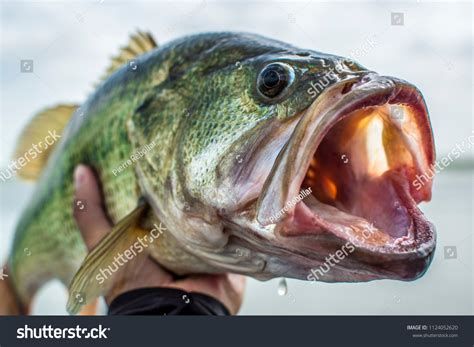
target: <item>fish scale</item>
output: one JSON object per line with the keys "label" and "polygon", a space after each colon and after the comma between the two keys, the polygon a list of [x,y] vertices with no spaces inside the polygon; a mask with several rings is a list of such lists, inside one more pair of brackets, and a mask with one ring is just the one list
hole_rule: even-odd
{"label": "fish scale", "polygon": [[[153,168],[159,170],[152,178],[158,197],[172,170],[177,170],[177,164],[171,160],[171,150],[186,143],[180,163],[184,165],[192,161],[209,144],[208,139],[220,139],[224,135],[223,143],[229,143],[225,136],[237,136],[240,124],[246,124],[247,120],[215,113],[214,125],[210,130],[202,119],[214,122],[207,106],[217,107],[241,101],[240,96],[224,98],[219,106],[204,100],[193,107],[194,130],[187,132],[183,138],[177,138],[180,122],[186,116],[184,111],[192,105],[184,101],[204,83],[190,74],[188,81],[184,75],[193,69],[206,70],[212,75],[210,68],[223,62],[223,66],[234,66],[235,60],[242,60],[259,52],[276,50],[262,38],[260,44],[244,46],[241,51],[230,48],[227,56],[212,48],[229,39],[238,45],[241,41],[240,36],[232,33],[211,33],[177,40],[135,60],[138,67],[134,72],[125,65],[101,84],[97,90],[75,113],[37,183],[37,187],[17,226],[9,261],[13,282],[20,298],[26,302],[42,284],[55,277],[67,285],[86,255],[86,250],[72,216],[73,188],[73,173],[76,166],[81,163],[91,166],[101,181],[107,210],[113,222],[117,222],[135,208],[142,193],[133,164],[115,176],[112,171],[125,162],[134,152],[150,142],[145,140],[138,146],[131,144],[126,124],[134,112],[140,114],[142,107],[147,106],[145,99],[152,92],[165,101],[167,105],[150,103],[155,107],[153,114],[145,113],[135,121],[144,131],[144,137],[150,133],[155,145]],[[214,76],[210,93],[206,94],[210,101],[227,88],[220,76]],[[160,242],[169,246],[170,259],[193,258],[171,249],[175,242],[173,238],[165,236]],[[201,184],[213,181],[208,168],[203,170],[195,173],[202,178]],[[182,76],[186,85],[181,88],[167,89],[168,84],[176,83]],[[202,68],[196,63],[196,57],[204,53],[209,58]],[[26,258],[23,251],[27,247],[32,255]],[[201,138],[204,130],[210,136],[206,139]],[[164,255],[153,251],[157,258]],[[246,74],[236,78],[247,79]],[[254,118],[258,118],[257,114],[249,114]],[[188,127],[193,129],[193,123],[189,123]],[[243,105],[249,99],[242,99]]]}
{"label": "fish scale", "polygon": [[[127,137],[125,125],[126,116],[134,106],[134,102],[125,102],[120,96],[123,92],[122,88],[115,88],[108,93],[96,95],[94,99],[107,98],[106,106],[88,108],[82,106],[83,115],[76,113],[70,124],[70,128],[84,122],[73,135],[67,134],[61,139],[60,148],[55,153],[39,182],[31,202],[23,215],[15,233],[13,249],[9,263],[12,271],[14,281],[21,297],[26,297],[54,274],[65,283],[69,282],[85,256],[86,251],[72,215],[73,191],[73,170],[80,163],[89,165],[95,169],[101,181],[108,213],[114,222],[120,219],[136,206],[139,192],[133,167],[128,168],[116,176],[112,173],[114,169],[128,159],[133,152]],[[24,257],[23,248],[29,248],[32,256]],[[135,89],[134,85],[127,87]]]}

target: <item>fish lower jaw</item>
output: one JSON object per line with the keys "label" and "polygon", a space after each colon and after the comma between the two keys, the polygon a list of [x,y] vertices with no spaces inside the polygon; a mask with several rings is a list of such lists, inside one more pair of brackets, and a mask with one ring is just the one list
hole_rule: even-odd
{"label": "fish lower jaw", "polygon": [[[382,176],[368,179],[352,193],[360,197],[357,203],[352,205],[350,209],[339,202],[331,204],[322,202],[313,194],[308,195],[304,200],[297,204],[292,214],[276,227],[275,232],[282,238],[305,236],[312,238],[312,242],[317,243],[322,240],[343,244],[349,242],[359,250],[378,255],[392,255],[425,257],[434,250],[435,241],[433,227],[425,218],[416,203],[407,191],[401,173],[394,171],[387,171]],[[303,188],[307,191],[312,188]]]}
{"label": "fish lower jaw", "polygon": [[[436,241],[434,226],[426,220],[416,203],[408,192],[400,173],[396,171],[387,171],[381,176],[368,181],[368,188],[361,185],[361,189],[372,190],[374,196],[380,195],[381,202],[367,200],[367,207],[371,213],[361,212],[362,209],[348,210],[339,204],[340,209],[330,204],[321,202],[313,193],[309,195],[296,205],[292,213],[275,226],[274,231],[278,243],[292,249],[305,256],[312,269],[325,264],[320,258],[326,259],[348,249],[353,249],[342,262],[336,266],[338,270],[321,280],[333,282],[345,281],[366,281],[381,279],[414,280],[425,273],[433,257]],[[390,194],[382,194],[381,187]]]}

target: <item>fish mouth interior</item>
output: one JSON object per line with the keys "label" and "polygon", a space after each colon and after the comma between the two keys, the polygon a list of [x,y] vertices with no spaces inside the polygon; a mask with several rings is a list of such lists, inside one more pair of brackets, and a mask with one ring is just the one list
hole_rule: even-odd
{"label": "fish mouth interior", "polygon": [[367,246],[388,247],[403,244],[410,246],[423,241],[416,237],[416,230],[419,225],[427,223],[410,193],[410,187],[416,172],[416,156],[404,137],[400,122],[410,122],[409,118],[413,115],[409,106],[402,105],[385,104],[356,110],[343,117],[328,131],[314,153],[307,171],[301,184],[301,191],[312,192],[296,207],[293,222],[293,228],[297,225],[298,232],[314,234],[321,230],[330,230],[338,236]]}

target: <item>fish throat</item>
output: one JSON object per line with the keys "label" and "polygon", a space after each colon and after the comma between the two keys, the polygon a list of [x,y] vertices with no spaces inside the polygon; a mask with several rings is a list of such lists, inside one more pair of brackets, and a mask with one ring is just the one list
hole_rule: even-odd
{"label": "fish throat", "polygon": [[348,225],[355,223],[362,218],[375,227],[383,231],[391,238],[397,239],[406,236],[412,231],[413,223],[408,211],[412,205],[408,195],[409,180],[406,173],[414,170],[414,161],[408,147],[400,136],[395,122],[400,121],[409,111],[408,107],[400,105],[394,106],[388,104],[374,107],[370,107],[355,111],[342,118],[327,132],[313,156],[300,189],[311,189],[312,195],[305,200],[306,205],[319,216],[330,222],[338,219]]}

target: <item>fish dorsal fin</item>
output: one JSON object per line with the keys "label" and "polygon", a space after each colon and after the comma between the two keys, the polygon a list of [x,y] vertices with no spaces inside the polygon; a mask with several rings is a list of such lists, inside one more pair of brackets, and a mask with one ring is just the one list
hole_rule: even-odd
{"label": "fish dorsal fin", "polygon": [[130,36],[130,39],[127,45],[120,48],[120,52],[115,56],[112,59],[111,63],[107,69],[105,75],[101,77],[101,81],[106,79],[112,74],[119,68],[126,63],[143,54],[152,50],[158,46],[151,34],[147,32],[137,31],[137,33]]}
{"label": "fish dorsal fin", "polygon": [[48,159],[59,139],[64,129],[74,112],[80,106],[71,104],[61,105],[46,109],[37,114],[24,129],[18,140],[14,153],[14,160],[20,164],[21,168],[18,169],[17,174],[20,177],[27,180],[36,180],[40,175],[47,162]]}
{"label": "fish dorsal fin", "polygon": [[[115,263],[114,257],[119,253],[123,253],[134,244],[139,236],[143,236],[147,240],[149,231],[142,228],[139,225],[141,218],[149,206],[143,201],[131,212],[118,223],[112,229],[86,257],[81,266],[75,275],[69,286],[69,297],[67,305],[67,311],[71,314],[77,314],[82,307],[106,292],[115,278],[108,268],[110,265]],[[110,277],[106,277],[102,274],[101,269],[108,269]],[[77,293],[81,293],[80,300],[76,297]]]}

